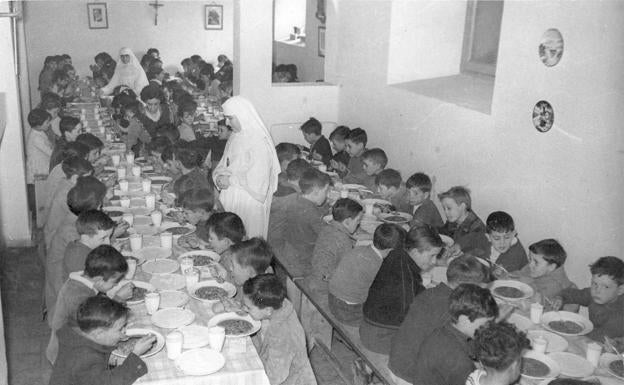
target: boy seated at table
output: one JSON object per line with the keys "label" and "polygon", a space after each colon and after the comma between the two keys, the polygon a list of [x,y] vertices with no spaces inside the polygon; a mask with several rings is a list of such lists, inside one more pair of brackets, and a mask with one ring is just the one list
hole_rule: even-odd
{"label": "boy seated at table", "polygon": [[310,151],[309,159],[320,161],[324,164],[328,166],[332,156],[331,146],[328,140],[322,134],[322,123],[312,117],[300,127],[305,140],[310,146],[309,153]]}
{"label": "boy seated at table", "polygon": [[413,384],[426,385],[451,385],[464,384],[467,378],[475,368],[474,363],[471,358],[469,339],[474,338],[476,330],[496,318],[499,313],[497,304],[489,290],[472,284],[461,284],[450,294],[449,309],[450,319],[443,323],[424,340],[415,361]]}
{"label": "boy seated at table", "polygon": [[619,338],[624,337],[624,261],[614,256],[608,256],[600,258],[590,266],[591,277],[591,286],[583,289],[567,288],[561,292],[555,303],[555,310],[559,309],[561,305],[574,304],[588,307],[589,319],[593,324],[594,328],[587,336],[598,342],[603,342],[604,337]]}
{"label": "boy seated at table", "polygon": [[454,240],[454,245],[449,248],[448,253],[450,256],[457,255],[462,252],[468,253],[474,250],[476,254],[482,254],[489,246],[485,235],[486,229],[485,225],[482,221],[471,209],[471,202],[470,191],[466,188],[462,186],[456,186],[451,188],[447,191],[439,195],[447,221],[439,230],[441,234],[448,236]]}
{"label": "boy seated at table", "polygon": [[178,206],[183,209],[184,219],[189,223],[197,227],[202,226],[210,217],[215,211],[222,211],[218,199],[215,199],[214,192],[208,189],[192,189],[184,192],[178,199]]}
{"label": "boy seated at table", "polygon": [[377,184],[376,186],[375,180],[376,176],[387,166],[388,159],[384,151],[379,148],[374,148],[365,151],[362,155],[363,169],[365,175],[360,182],[372,192],[376,192]]}
{"label": "boy seated at table", "polygon": [[157,174],[161,174],[165,173],[165,165],[162,159],[162,155],[166,148],[172,145],[171,141],[168,137],[164,136],[157,136],[148,144],[147,149],[149,154],[147,158],[149,164],[151,164],[154,168],[154,172]]}
{"label": "boy seated at table", "polygon": [[[313,167],[304,159],[295,159],[287,165],[285,174],[286,178],[282,178],[278,182],[278,187],[274,194],[274,198],[284,197],[301,191],[299,187],[299,181],[303,173],[307,170]],[[275,204],[276,200],[275,198],[272,203]]]}
{"label": "boy seated at table", "polygon": [[477,330],[471,343],[474,361],[480,364],[480,367],[471,373],[466,380],[465,385],[512,385],[519,379],[523,353],[531,347],[531,343],[525,333],[521,332],[514,326],[506,322],[491,322]]}
{"label": "boy seated at table", "polygon": [[440,283],[436,286],[426,290],[414,298],[405,317],[398,330],[392,339],[389,360],[389,367],[393,374],[408,382],[413,378],[414,374],[415,361],[423,341],[437,328],[451,317],[448,311],[449,299],[452,291],[460,285],[466,283],[478,285],[484,285],[488,280],[489,273],[486,268],[476,257],[469,255],[461,255],[450,262],[446,272],[447,283]]}
{"label": "boy seated at table", "polygon": [[100,139],[94,135],[90,133],[84,133],[76,136],[76,142],[81,143],[89,147],[89,152],[87,156],[87,160],[92,163],[95,169],[95,173],[98,174],[103,168],[105,164],[108,160],[107,157],[101,156],[101,151],[104,147],[104,143]]}
{"label": "boy seated at table", "polygon": [[77,137],[81,134],[82,128],[82,124],[79,118],[69,116],[65,116],[60,119],[59,126],[60,137],[56,141],[50,160],[50,171],[62,162],[62,157],[65,149],[68,144],[75,141]]}
{"label": "boy seated at table", "polygon": [[213,183],[208,179],[206,174],[200,170],[201,160],[198,151],[187,143],[185,144],[181,143],[175,147],[175,156],[174,160],[176,164],[176,168],[180,170],[182,175],[173,182],[173,191],[177,197],[181,196],[187,191],[195,189],[206,189],[211,191],[215,190]]}
{"label": "boy seated at table", "polygon": [[280,165],[281,173],[285,172],[289,163],[295,159],[299,158],[301,154],[301,149],[295,144],[286,142],[278,143],[275,148]]}
{"label": "boy seated at table", "polygon": [[524,248],[518,238],[513,219],[508,213],[501,211],[497,211],[490,214],[486,220],[486,237],[490,244],[490,248],[485,250],[484,259],[493,266],[494,277],[498,277],[501,272],[497,274],[499,266],[503,268],[508,272],[518,271],[528,264],[529,261]]}
{"label": "boy seated at table", "polygon": [[419,172],[410,176],[406,182],[406,187],[409,191],[409,202],[412,207],[409,212],[413,214],[413,220],[411,226],[415,223],[423,223],[438,229],[442,227],[445,224],[439,211],[432,200],[430,195],[432,190],[433,185],[431,180],[428,175]]}
{"label": "boy seated at table", "polygon": [[[52,331],[50,340],[46,352],[46,356],[51,363],[55,362],[58,350],[58,343],[56,332],[66,325],[76,326],[76,312],[80,304],[86,299],[100,293],[105,294],[115,287],[123,278],[128,269],[126,259],[115,249],[108,245],[100,245],[89,252],[82,267],[83,271],[72,271],[59,292],[54,313],[51,318],[50,326]],[[124,301],[132,296],[133,285],[128,284],[116,291],[114,299]]]}
{"label": "boy seated at table", "polygon": [[329,138],[332,148],[335,153],[330,162],[331,168],[338,172],[342,178],[346,172],[350,157],[346,150],[346,145],[345,141],[350,131],[349,127],[342,125],[335,128],[330,135]]}
{"label": "boy seated at table", "polygon": [[411,206],[410,203],[410,192],[403,184],[401,175],[399,171],[392,169],[383,169],[375,177],[376,192],[377,192],[380,198],[390,202],[396,211],[410,213]]}
{"label": "boy seated at table", "polygon": [[149,350],[156,341],[155,335],[151,334],[139,339],[123,363],[111,369],[109,363],[111,353],[122,340],[126,338],[125,330],[130,310],[125,306],[106,297],[97,296],[86,299],[79,307],[77,313],[77,328],[73,328],[68,325],[58,331],[58,335],[60,348],[58,358],[53,368],[49,384],[54,385],[79,384],[91,384],[130,385],[147,372],[147,365],[139,356]]}
{"label": "boy seated at table", "polygon": [[345,253],[338,264],[329,281],[328,301],[330,310],[337,320],[349,325],[357,326],[362,318],[362,308],[371,285],[384,259],[393,249],[402,247],[405,237],[405,230],[393,224],[383,223],[376,228],[373,235],[373,244],[365,246],[357,246]]}
{"label": "boy seated at table", "polygon": [[231,247],[243,241],[246,236],[246,231],[242,220],[237,214],[230,212],[219,212],[211,215],[204,225],[198,226],[197,233],[198,237],[207,244],[207,247],[221,256],[220,263],[231,273],[232,269],[231,254]]}
{"label": "boy seated at table", "polygon": [[76,221],[76,229],[80,239],[71,242],[67,245],[63,259],[63,280],[67,279],[70,273],[84,269],[86,259],[90,251],[103,244],[110,244],[110,239],[116,223],[103,211],[95,210],[88,210],[80,214]]}
{"label": "boy seated at table", "polygon": [[196,136],[193,127],[193,122],[195,118],[195,114],[197,109],[197,103],[193,101],[185,102],[185,103],[179,107],[178,112],[180,119],[180,123],[177,128],[179,132],[179,139],[183,141],[190,142],[196,140]]}
{"label": "boy seated at table", "polygon": [[361,184],[365,181],[368,175],[364,172],[364,164],[362,156],[366,150],[367,140],[367,135],[366,131],[358,127],[350,131],[345,140],[346,151],[350,157],[347,169],[347,175],[343,178],[344,183]]}
{"label": "boy seated at table", "polygon": [[148,144],[151,140],[151,136],[145,128],[139,119],[140,113],[140,104],[138,100],[133,100],[125,105],[123,108],[125,120],[123,120],[119,123],[119,127],[122,132],[126,133],[125,142],[127,151],[133,151],[137,157],[138,156],[143,145]]}
{"label": "boy seated at table", "polygon": [[262,333],[258,333],[252,339],[264,366],[270,384],[297,384],[316,385],[316,380],[308,358],[304,331],[291,302],[286,297],[286,289],[277,277],[272,274],[261,274],[246,281],[243,286],[243,307],[252,318],[263,323]]}

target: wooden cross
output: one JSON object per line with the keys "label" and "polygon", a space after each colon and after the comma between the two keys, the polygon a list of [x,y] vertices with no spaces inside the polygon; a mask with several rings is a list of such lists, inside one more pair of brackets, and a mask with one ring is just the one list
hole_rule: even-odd
{"label": "wooden cross", "polygon": [[149,6],[153,7],[155,11],[155,17],[154,21],[155,25],[157,25],[158,19],[158,9],[163,6],[165,5],[158,2],[158,0],[153,1],[155,2],[149,3]]}

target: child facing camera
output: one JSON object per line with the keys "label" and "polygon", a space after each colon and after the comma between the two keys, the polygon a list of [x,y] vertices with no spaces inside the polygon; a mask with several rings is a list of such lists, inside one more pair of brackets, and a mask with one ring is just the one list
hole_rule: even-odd
{"label": "child facing camera", "polygon": [[97,210],[89,210],[80,214],[76,221],[76,229],[80,237],[79,239],[69,243],[66,248],[63,260],[64,273],[63,278],[65,280],[71,272],[79,271],[84,268],[87,257],[90,252],[97,247],[104,244],[110,244],[110,238],[116,223],[104,212]]}
{"label": "child facing camera", "polygon": [[480,251],[476,254],[482,254],[489,246],[485,237],[486,227],[479,217],[472,210],[470,192],[467,188],[460,186],[456,186],[439,195],[447,220],[444,226],[440,227],[440,234],[451,237],[455,243],[449,250],[451,255],[456,255],[461,252],[466,253],[475,250]]}
{"label": "child facing camera", "polygon": [[383,150],[379,148],[374,148],[366,151],[362,155],[364,176],[362,178],[361,183],[373,192],[376,191],[376,177],[380,172],[384,170],[387,164],[388,160],[387,156]]}
{"label": "child facing camera", "polygon": [[502,211],[497,211],[490,214],[486,221],[486,237],[491,246],[486,252],[485,256],[486,260],[493,264],[501,266],[508,272],[518,271],[528,264],[528,259],[525,251],[517,236],[513,219],[510,215]]}
{"label": "child facing camera", "polygon": [[445,224],[437,208],[431,199],[430,195],[433,187],[433,184],[429,176],[423,173],[416,173],[411,175],[406,182],[406,187],[409,191],[409,202],[412,207],[410,212],[413,214],[413,220],[412,224],[419,222],[433,227],[437,229],[441,228]]}
{"label": "child facing camera", "polygon": [[156,339],[153,334],[143,337],[137,341],[129,355],[122,364],[114,368],[109,369],[109,358],[118,343],[125,339],[125,330],[130,310],[125,306],[106,297],[96,296],[89,298],[79,306],[77,313],[77,322],[79,330],[66,326],[57,332],[60,347],[58,359],[54,365],[49,385],[84,384],[91,383],[129,385],[148,372],[145,362],[138,357],[151,348]]}
{"label": "child facing camera", "polygon": [[325,165],[329,165],[332,155],[331,147],[329,141],[322,134],[322,124],[316,119],[312,117],[301,126],[300,128],[303,134],[305,140],[310,146],[310,157],[311,159],[323,162]]}
{"label": "child facing camera", "polygon": [[349,154],[350,158],[347,169],[347,174],[344,178],[345,183],[351,183],[362,184],[367,176],[364,170],[364,164],[362,156],[366,150],[367,140],[367,135],[366,131],[360,128],[355,128],[349,132],[345,139],[346,151]]}

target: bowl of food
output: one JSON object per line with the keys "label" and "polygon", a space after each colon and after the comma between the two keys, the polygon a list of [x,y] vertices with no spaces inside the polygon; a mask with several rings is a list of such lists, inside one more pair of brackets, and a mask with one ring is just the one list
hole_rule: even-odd
{"label": "bowl of food", "polygon": [[149,283],[141,281],[133,280],[132,283],[134,286],[132,296],[127,301],[127,305],[133,305],[138,304],[144,302],[145,296],[148,292],[155,292],[155,287]]}
{"label": "bowl of food", "polygon": [[197,300],[208,303],[214,303],[223,298],[232,298],[236,293],[236,287],[232,284],[226,281],[221,283],[214,280],[207,280],[196,283],[188,289],[190,296]]}
{"label": "bowl of food", "polygon": [[412,220],[413,216],[407,213],[399,212],[392,212],[388,213],[381,213],[378,215],[379,219],[386,223],[397,224],[403,224],[407,223]]}
{"label": "bowl of food", "polygon": [[565,336],[578,336],[587,334],[593,330],[593,323],[588,319],[576,313],[564,311],[553,311],[542,314],[541,323],[544,328],[555,333]]}
{"label": "bowl of food", "polygon": [[219,254],[211,250],[198,250],[196,251],[192,251],[183,253],[178,257],[178,261],[184,258],[188,257],[193,259],[193,266],[198,267],[207,266],[220,261],[221,257]]}
{"label": "bowl of food", "polygon": [[532,297],[535,291],[528,285],[522,282],[513,280],[496,280],[490,285],[490,290],[494,296],[502,299],[508,301],[517,301],[526,299]]}
{"label": "bowl of food", "polygon": [[126,329],[127,339],[118,343],[116,349],[111,352],[114,355],[125,359],[132,351],[135,345],[140,339],[150,335],[156,336],[156,340],[150,349],[149,349],[139,357],[144,358],[154,355],[164,348],[165,340],[162,334],[150,329],[136,328]]}
{"label": "bowl of food", "polygon": [[521,376],[531,380],[543,380],[557,377],[560,373],[560,369],[557,363],[546,355],[532,351],[528,351],[523,355],[521,363]]}
{"label": "bowl of food", "polygon": [[600,365],[607,369],[608,372],[619,379],[624,380],[624,358],[623,356],[610,353],[604,353],[600,359]]}
{"label": "bowl of food", "polygon": [[253,319],[252,317],[247,314],[243,314],[232,312],[218,314],[209,320],[207,327],[222,326],[225,330],[226,337],[234,338],[245,337],[253,334],[260,330],[261,322]]}
{"label": "bowl of food", "polygon": [[172,222],[167,222],[162,224],[160,228],[161,232],[169,232],[173,235],[173,239],[176,241],[182,236],[188,235],[193,233],[196,229],[195,225],[190,224],[182,225],[178,223]]}

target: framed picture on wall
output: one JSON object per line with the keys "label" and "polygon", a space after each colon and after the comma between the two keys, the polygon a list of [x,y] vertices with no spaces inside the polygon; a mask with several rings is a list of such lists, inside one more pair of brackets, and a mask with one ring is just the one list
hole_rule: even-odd
{"label": "framed picture on wall", "polygon": [[223,30],[223,5],[205,5],[205,30]]}
{"label": "framed picture on wall", "polygon": [[319,26],[318,29],[318,56],[323,57],[325,57],[325,34],[326,28],[323,26]]}
{"label": "framed picture on wall", "polygon": [[108,29],[107,7],[107,3],[87,3],[88,17],[88,23],[90,29]]}

